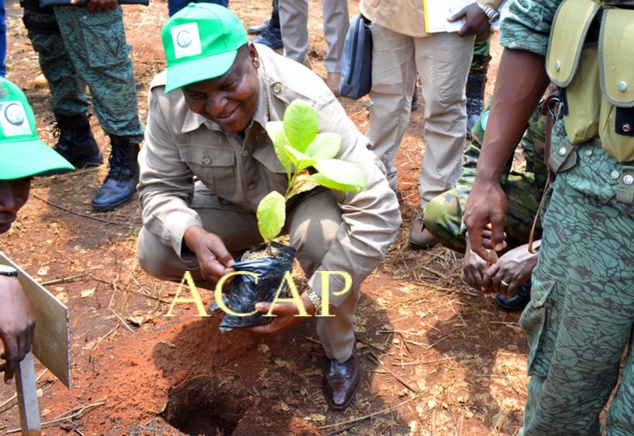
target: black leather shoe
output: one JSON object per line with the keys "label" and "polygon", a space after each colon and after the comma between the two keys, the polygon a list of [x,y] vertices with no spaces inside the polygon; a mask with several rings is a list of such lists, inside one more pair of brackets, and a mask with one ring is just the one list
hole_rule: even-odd
{"label": "black leather shoe", "polygon": [[531,280],[521,285],[516,292],[512,297],[507,297],[500,294],[496,295],[495,301],[496,305],[501,309],[508,312],[516,312],[523,311],[525,307],[526,307],[530,300]]}
{"label": "black leather shoe", "polygon": [[247,29],[248,34],[254,35],[258,35],[266,31],[269,26],[270,22],[270,20],[266,20],[266,21],[257,25],[249,26]]}
{"label": "black leather shoe", "polygon": [[268,29],[253,39],[253,42],[265,45],[269,47],[274,50],[279,49],[284,47],[281,35],[281,30],[278,28],[269,27]]}
{"label": "black leather shoe", "polygon": [[325,366],[323,373],[322,387],[325,398],[330,408],[334,410],[342,410],[348,407],[360,386],[361,376],[361,372],[358,364],[353,356],[345,362],[340,364],[335,360],[328,360]]}

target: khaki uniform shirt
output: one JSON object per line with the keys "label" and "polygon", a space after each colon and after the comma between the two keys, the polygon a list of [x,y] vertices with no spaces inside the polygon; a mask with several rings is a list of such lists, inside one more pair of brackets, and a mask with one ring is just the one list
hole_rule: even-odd
{"label": "khaki uniform shirt", "polygon": [[[425,29],[424,0],[361,0],[360,7],[362,14],[374,23],[395,32],[413,37],[423,37],[427,35]],[[504,0],[477,0],[478,3],[492,7],[494,9],[498,10]]]}
{"label": "khaki uniform shirt", "polygon": [[[191,208],[195,178],[201,181],[226,204],[230,203],[248,213],[254,213],[261,199],[273,189],[284,195],[287,185],[286,174],[274,151],[272,143],[265,130],[266,121],[281,121],[286,107],[297,98],[307,102],[317,111],[321,132],[336,132],[342,136],[342,146],[338,157],[358,165],[365,173],[367,188],[358,193],[333,192],[342,210],[342,222],[334,240],[318,271],[346,271],[352,276],[352,286],[358,286],[383,258],[388,245],[395,238],[401,222],[398,202],[385,177],[383,166],[368,148],[368,139],[359,132],[342,107],[320,78],[300,64],[276,54],[267,47],[256,45],[262,63],[259,68],[260,94],[257,109],[249,126],[240,134],[226,133],[216,124],[190,111],[180,90],[164,94],[165,73],[159,74],[152,83],[149,101],[149,114],[144,145],[139,156],[140,171],[139,196],[143,211],[144,226],[182,257],[183,237],[189,227],[202,224],[197,212]],[[316,277],[309,277],[309,285],[321,296],[321,283]],[[331,280],[332,290],[342,289],[344,281]],[[337,306],[343,299],[330,299]]]}

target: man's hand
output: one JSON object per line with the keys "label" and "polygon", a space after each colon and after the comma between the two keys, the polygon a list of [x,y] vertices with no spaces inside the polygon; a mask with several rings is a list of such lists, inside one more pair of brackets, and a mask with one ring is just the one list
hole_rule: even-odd
{"label": "man's hand", "polygon": [[[465,235],[466,241],[466,248],[463,265],[463,276],[465,281],[473,288],[479,291],[486,292],[489,290],[483,287],[483,283],[484,275],[492,262],[487,262],[479,256],[474,253],[471,249],[468,233]],[[491,233],[490,226],[487,226],[482,232],[482,245],[485,247],[491,247]],[[491,255],[496,255],[496,252],[492,250]],[[503,237],[507,237],[505,233]]]}
{"label": "man's hand", "polygon": [[[483,289],[490,292],[496,292],[508,296],[514,295],[518,287],[530,279],[532,272],[536,265],[537,261],[537,253],[531,254],[528,250],[528,245],[523,245],[513,249],[501,256],[498,262],[490,266],[484,274],[482,284]],[[539,245],[536,241],[535,245]]]}
{"label": "man's hand", "polygon": [[[284,302],[275,304],[273,309],[272,314],[276,315],[272,322],[266,325],[243,329],[258,334],[269,336],[276,336],[289,330],[306,320],[308,317],[294,316],[300,314],[297,305],[293,302],[291,303]],[[305,292],[301,296],[301,300],[307,313],[312,316],[315,312],[315,308]],[[264,302],[260,302],[255,305],[256,310],[264,314],[268,313],[272,303]]]}
{"label": "man's hand", "polygon": [[[115,10],[118,6],[118,0],[89,0],[86,7],[89,12],[106,12],[111,10]],[[73,5],[77,4],[80,0],[70,0],[70,4]]]}
{"label": "man's hand", "polygon": [[195,254],[199,265],[202,278],[216,283],[220,278],[226,274],[234,271],[231,267],[235,261],[218,235],[208,232],[203,228],[199,226],[191,226],[185,233],[184,242],[189,249]]}
{"label": "man's hand", "polygon": [[[507,202],[505,194],[498,182],[488,182],[477,178],[468,197],[465,209],[464,221],[468,231],[467,236],[472,251],[491,264],[497,262],[497,256],[495,252],[503,250],[506,246],[504,230],[504,219],[507,207]],[[490,239],[485,237],[483,232],[490,228]],[[494,252],[487,250],[491,248]]]}
{"label": "man's hand", "polygon": [[487,35],[490,31],[490,25],[489,20],[486,14],[476,3],[472,3],[448,19],[449,22],[455,22],[464,19],[465,21],[464,26],[456,33],[462,37],[472,35],[482,36]]}
{"label": "man's hand", "polygon": [[4,352],[0,357],[6,361],[0,364],[0,372],[4,372],[4,380],[6,384],[13,378],[19,363],[31,349],[31,342],[35,325],[28,299],[26,297],[19,282],[16,278],[0,276],[0,338],[4,346]]}
{"label": "man's hand", "polygon": [[466,245],[467,245],[464,258],[463,267],[463,276],[466,283],[473,288],[479,291],[482,291],[482,280],[487,266],[487,262],[477,255],[471,250],[469,240],[467,235]]}

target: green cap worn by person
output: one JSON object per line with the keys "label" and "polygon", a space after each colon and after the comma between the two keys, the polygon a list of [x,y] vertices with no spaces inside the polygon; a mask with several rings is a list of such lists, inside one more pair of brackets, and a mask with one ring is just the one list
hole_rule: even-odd
{"label": "green cap worn by person", "polygon": [[239,48],[249,41],[243,25],[236,15],[228,9],[211,4],[202,3],[198,4],[190,3],[188,7],[184,8],[170,18],[163,28],[162,37],[167,63],[167,80],[165,92],[168,93],[178,88],[194,83],[221,76],[229,70],[235,61]]}
{"label": "green cap worn by person", "polygon": [[36,125],[34,113],[25,95],[18,86],[6,79],[0,77],[0,180],[13,180],[51,173],[56,171],[73,170],[74,168],[68,161],[44,143],[37,138]]}
{"label": "green cap worn by person", "polygon": [[[20,88],[8,80],[0,77],[0,234],[8,231],[17,216],[17,212],[25,203],[28,198],[31,178],[36,175],[51,174],[56,172],[75,169],[70,163],[37,138],[34,114],[24,94]],[[0,355],[4,361],[0,365],[0,372],[4,372],[4,379],[7,383],[14,375],[19,363],[30,350],[34,326],[34,321],[28,301],[17,278],[17,271],[11,267],[0,265],[0,339],[5,347]]]}

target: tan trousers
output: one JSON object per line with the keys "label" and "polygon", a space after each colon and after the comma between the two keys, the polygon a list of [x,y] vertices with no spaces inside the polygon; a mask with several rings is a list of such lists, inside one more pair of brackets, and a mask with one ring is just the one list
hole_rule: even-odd
{"label": "tan trousers", "polygon": [[[308,0],[278,0],[282,38],[286,56],[300,63],[305,63],[307,59],[309,37],[308,30]],[[345,38],[349,26],[348,1],[336,0],[322,0],[324,35],[328,49],[324,59],[324,64],[328,73],[340,73]]]}
{"label": "tan trousers", "polygon": [[[334,238],[341,222],[341,211],[330,191],[324,191],[306,198],[290,210],[287,217],[287,231],[290,236],[291,246],[297,250],[297,258],[306,276],[310,277],[320,265]],[[192,207],[199,213],[205,229],[220,236],[228,249],[235,256],[242,251],[263,242],[258,230],[255,213],[248,213],[230,204],[224,204],[201,184],[197,184]],[[204,288],[214,289],[215,284],[201,279],[196,259],[182,260],[174,251],[172,247],[164,244],[144,227],[141,231],[138,240],[137,252],[140,265],[148,274],[163,280],[180,281],[187,270],[191,271],[196,284]],[[343,363],[352,355],[355,341],[353,327],[355,320],[355,312],[360,293],[359,287],[350,290],[346,299],[337,307],[331,307],[330,313],[335,317],[317,318],[317,333],[328,358]]]}
{"label": "tan trousers", "polygon": [[372,144],[371,148],[384,164],[388,173],[387,178],[393,190],[397,188],[396,169],[394,165],[394,158],[400,145],[409,120],[412,98],[417,72],[421,81],[425,120],[424,133],[426,144],[420,175],[421,210],[433,198],[453,187],[462,171],[462,159],[467,121],[465,87],[473,51],[474,37],[461,37],[454,33],[438,33],[419,38],[410,37],[374,24],[372,28],[373,47],[371,99],[373,103],[370,113],[370,128],[366,135]]}

